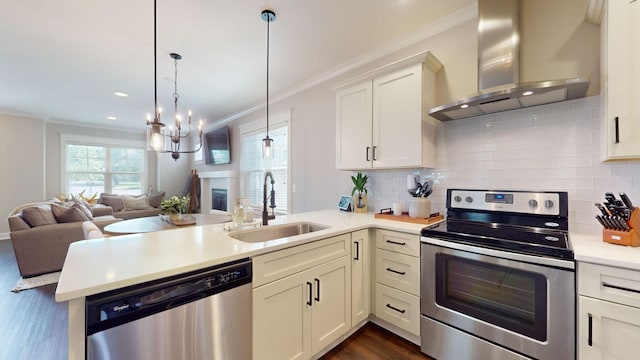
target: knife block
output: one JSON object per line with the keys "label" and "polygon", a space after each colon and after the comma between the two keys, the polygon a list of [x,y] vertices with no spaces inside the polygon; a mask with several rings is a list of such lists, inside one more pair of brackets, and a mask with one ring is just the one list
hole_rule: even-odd
{"label": "knife block", "polygon": [[640,212],[636,206],[633,211],[631,216],[627,223],[631,229],[628,231],[623,231],[608,229],[603,229],[603,241],[614,244],[636,247],[640,246],[640,236],[637,231],[640,230]]}

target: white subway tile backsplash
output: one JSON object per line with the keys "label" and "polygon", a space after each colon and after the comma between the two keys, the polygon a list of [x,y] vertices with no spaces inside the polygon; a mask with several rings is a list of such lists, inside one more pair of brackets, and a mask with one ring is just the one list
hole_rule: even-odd
{"label": "white subway tile backsplash", "polygon": [[371,212],[390,206],[393,201],[405,201],[410,200],[406,187],[406,174],[419,173],[422,182],[428,178],[436,180],[432,196],[432,211],[445,212],[445,197],[447,188],[509,189],[554,190],[569,192],[570,230],[581,233],[600,234],[601,228],[594,218],[598,211],[593,204],[604,201],[604,192],[625,192],[640,206],[640,161],[600,162],[600,96],[587,98],[472,118],[441,123],[436,138],[436,169],[415,169],[392,171],[368,171],[371,180],[369,201]]}

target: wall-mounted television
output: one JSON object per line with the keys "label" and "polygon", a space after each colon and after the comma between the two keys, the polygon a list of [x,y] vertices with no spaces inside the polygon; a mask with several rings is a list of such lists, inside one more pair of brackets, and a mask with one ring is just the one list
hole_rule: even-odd
{"label": "wall-mounted television", "polygon": [[206,164],[231,164],[230,143],[229,126],[225,126],[204,134],[204,142],[203,146],[204,150],[204,159]]}

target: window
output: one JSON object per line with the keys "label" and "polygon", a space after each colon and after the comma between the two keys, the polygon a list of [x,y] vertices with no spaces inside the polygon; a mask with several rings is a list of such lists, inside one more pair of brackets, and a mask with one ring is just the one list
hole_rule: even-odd
{"label": "window", "polygon": [[[266,120],[260,120],[240,127],[242,148],[241,157],[241,174],[243,195],[249,199],[253,207],[262,209],[263,203],[263,188],[266,164],[262,156],[262,140],[266,134]],[[276,195],[276,213],[286,213],[288,209],[288,156],[290,111],[270,117],[269,135],[273,140],[273,150],[271,164],[271,170],[275,183],[274,188]],[[271,188],[270,180],[267,180],[267,191],[270,192]]]}
{"label": "window", "polygon": [[62,172],[64,188],[66,193],[77,194],[83,192],[87,197],[101,192],[136,195],[145,192],[146,184],[146,151],[143,144],[132,142],[105,139],[78,137],[63,134],[61,143],[62,149]]}

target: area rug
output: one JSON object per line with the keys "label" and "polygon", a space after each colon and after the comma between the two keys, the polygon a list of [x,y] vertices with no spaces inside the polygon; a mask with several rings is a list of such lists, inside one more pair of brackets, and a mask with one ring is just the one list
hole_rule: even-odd
{"label": "area rug", "polygon": [[61,272],[56,272],[52,273],[49,273],[38,276],[26,278],[21,278],[16,285],[11,291],[16,293],[21,291],[38,287],[50,284],[57,283],[59,280]]}

